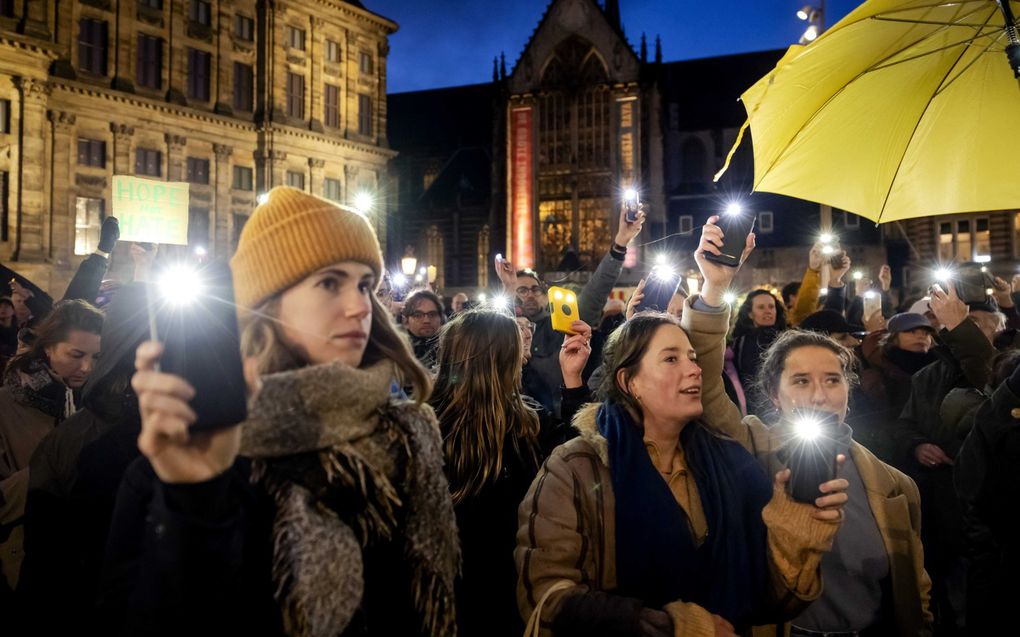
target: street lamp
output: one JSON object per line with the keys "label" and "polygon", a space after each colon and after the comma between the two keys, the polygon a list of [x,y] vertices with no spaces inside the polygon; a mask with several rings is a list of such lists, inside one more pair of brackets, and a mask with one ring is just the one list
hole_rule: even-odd
{"label": "street lamp", "polygon": [[802,35],[799,43],[802,45],[812,42],[825,30],[825,0],[819,0],[818,6],[808,5],[803,6],[796,14],[799,19],[803,21],[808,22],[808,26]]}
{"label": "street lamp", "polygon": [[414,275],[417,268],[417,260],[414,256],[414,251],[411,246],[407,246],[405,250],[405,255],[401,260],[401,270],[405,276],[410,277]]}

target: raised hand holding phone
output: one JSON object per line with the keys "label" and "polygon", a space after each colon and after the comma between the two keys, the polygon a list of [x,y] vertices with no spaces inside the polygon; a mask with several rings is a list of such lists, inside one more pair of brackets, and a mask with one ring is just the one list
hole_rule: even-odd
{"label": "raised hand holding phone", "polygon": [[706,304],[714,306],[721,306],[724,302],[724,296],[733,279],[739,270],[739,264],[743,263],[753,250],[755,246],[755,236],[753,232],[749,233],[744,236],[738,267],[721,264],[716,260],[707,257],[721,254],[721,247],[725,242],[725,233],[717,224],[720,216],[711,216],[702,229],[702,236],[695,254],[695,259],[704,280],[700,294]]}

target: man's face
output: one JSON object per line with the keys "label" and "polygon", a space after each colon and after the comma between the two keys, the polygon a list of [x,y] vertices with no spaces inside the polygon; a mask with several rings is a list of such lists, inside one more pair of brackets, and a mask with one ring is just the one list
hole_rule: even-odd
{"label": "man's face", "polygon": [[533,276],[518,276],[516,292],[517,297],[521,302],[525,315],[531,317],[539,314],[548,307],[548,298],[539,282]]}
{"label": "man's face", "polygon": [[434,302],[429,299],[419,300],[406,316],[407,320],[407,329],[412,335],[422,338],[428,338],[434,336],[438,331],[441,325],[441,310]]}

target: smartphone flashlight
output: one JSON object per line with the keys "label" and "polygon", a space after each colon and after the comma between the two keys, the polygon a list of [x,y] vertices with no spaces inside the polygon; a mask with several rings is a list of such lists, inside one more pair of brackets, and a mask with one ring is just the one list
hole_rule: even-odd
{"label": "smartphone flashlight", "polygon": [[864,274],[860,271],[855,271],[852,276],[854,281],[858,281],[862,280]]}
{"label": "smartphone flashlight", "polygon": [[628,223],[634,223],[637,221],[637,217],[639,210],[639,194],[635,188],[627,188],[624,192],[624,205],[626,209],[625,214],[625,221]]}
{"label": "smartphone flashlight", "polygon": [[816,440],[821,436],[822,432],[821,420],[808,416],[803,416],[796,419],[793,423],[793,432],[798,439],[804,442],[808,442]]}
{"label": "smartphone flashlight", "polygon": [[161,275],[158,281],[159,298],[168,303],[175,306],[181,306],[189,304],[204,292],[204,286],[202,278],[196,269],[185,265],[178,265],[170,268]]}
{"label": "smartphone flashlight", "polygon": [[952,279],[952,272],[947,268],[938,268],[935,272],[935,279],[938,281],[948,281]]}
{"label": "smartphone flashlight", "polygon": [[833,243],[834,239],[833,235],[829,233],[824,233],[819,237],[819,241],[823,244],[827,245]]}
{"label": "smartphone flashlight", "polygon": [[743,213],[743,207],[740,203],[732,202],[726,206],[724,213],[729,216],[737,216]]}

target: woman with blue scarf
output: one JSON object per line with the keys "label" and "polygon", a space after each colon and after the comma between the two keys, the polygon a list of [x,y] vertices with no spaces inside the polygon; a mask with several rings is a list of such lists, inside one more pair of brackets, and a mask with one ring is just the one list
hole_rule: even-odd
{"label": "woman with blue scarf", "polygon": [[[681,636],[713,637],[749,634],[752,626],[775,625],[796,614],[821,593],[819,565],[841,522],[847,482],[841,478],[819,485],[824,494],[813,505],[794,502],[786,493],[789,470],[778,473],[773,483],[749,451],[701,422],[701,371],[689,337],[675,318],[665,314],[639,314],[612,334],[602,357],[606,376],[600,391],[604,402],[587,406],[573,420],[581,436],[557,448],[538,474],[520,508],[516,560],[519,572],[518,605],[529,624],[528,635]],[[707,290],[725,291],[737,269],[703,264]],[[710,223],[698,251],[717,252],[722,233]],[[745,256],[753,247],[753,236],[748,236]]]}

